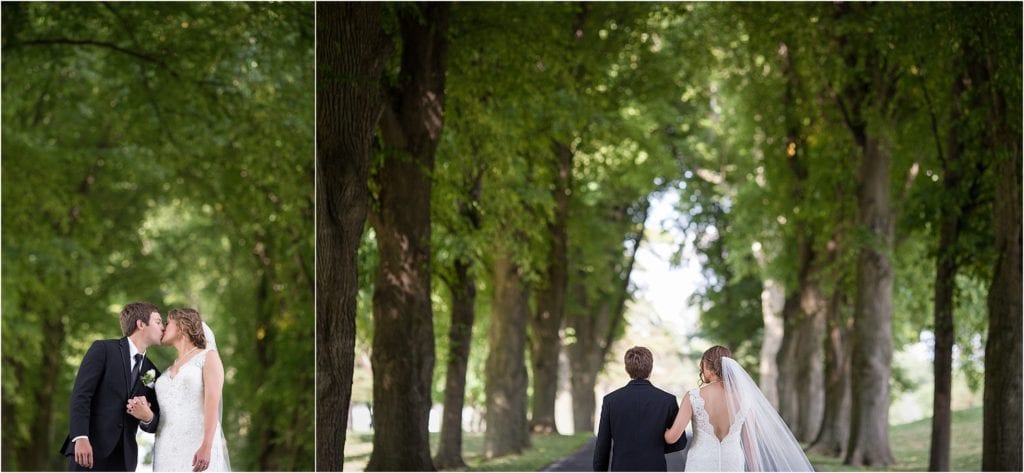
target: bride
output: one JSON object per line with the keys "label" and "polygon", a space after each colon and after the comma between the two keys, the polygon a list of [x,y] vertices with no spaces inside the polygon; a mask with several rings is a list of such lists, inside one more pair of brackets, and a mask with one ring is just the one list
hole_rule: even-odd
{"label": "bride", "polygon": [[800,446],[784,422],[741,366],[733,359],[730,349],[715,345],[703,354],[700,364],[700,378],[702,387],[692,389],[684,396],[673,425],[665,431],[664,440],[669,443],[677,441],[689,423],[693,422],[693,439],[687,455],[686,471],[814,471]]}
{"label": "bride", "polygon": [[[153,471],[230,471],[229,457],[220,421],[221,396],[224,378],[224,369],[220,358],[214,347],[212,334],[195,309],[171,309],[161,343],[174,346],[178,355],[175,361],[154,383],[161,410],[161,419],[155,438]],[[129,401],[128,412],[140,420],[149,419],[152,414],[144,398],[135,398]]]}

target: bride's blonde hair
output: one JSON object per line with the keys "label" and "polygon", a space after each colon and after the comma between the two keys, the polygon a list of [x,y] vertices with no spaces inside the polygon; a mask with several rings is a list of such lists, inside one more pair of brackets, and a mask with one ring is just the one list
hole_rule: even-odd
{"label": "bride's blonde hair", "polygon": [[201,316],[195,309],[187,308],[181,308],[177,309],[172,309],[168,314],[168,320],[172,319],[176,321],[181,331],[197,348],[202,349],[206,348],[206,341],[205,334],[203,329]]}
{"label": "bride's blonde hair", "polygon": [[704,368],[716,375],[719,380],[723,378],[721,361],[723,357],[733,357],[731,350],[724,346],[716,345],[705,351],[701,359],[699,374],[699,379],[702,386],[709,383],[704,377]]}

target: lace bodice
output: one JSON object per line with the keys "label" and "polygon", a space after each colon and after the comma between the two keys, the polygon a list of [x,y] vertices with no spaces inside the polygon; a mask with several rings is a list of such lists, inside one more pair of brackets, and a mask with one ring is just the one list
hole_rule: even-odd
{"label": "lace bodice", "polygon": [[[200,352],[180,366],[177,373],[166,371],[157,379],[155,387],[160,408],[160,419],[154,446],[154,471],[192,471],[192,460],[203,441],[205,390],[203,372],[209,349]],[[229,460],[221,426],[218,420],[208,471],[230,471]]]}
{"label": "lace bodice", "polygon": [[694,388],[688,392],[692,408],[693,439],[687,455],[686,466],[686,471],[744,471],[744,458],[739,433],[744,419],[741,415],[734,419],[726,436],[720,441],[716,435],[708,413],[705,409],[704,399],[701,397],[699,388]]}

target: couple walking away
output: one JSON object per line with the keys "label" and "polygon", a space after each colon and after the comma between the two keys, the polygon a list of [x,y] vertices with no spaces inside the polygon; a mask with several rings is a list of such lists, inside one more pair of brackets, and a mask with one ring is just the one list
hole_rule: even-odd
{"label": "couple walking away", "polygon": [[593,463],[594,471],[636,471],[667,471],[665,454],[682,450],[686,445],[685,427],[692,423],[693,438],[687,454],[686,471],[814,471],[796,439],[751,378],[733,358],[730,349],[715,345],[703,354],[699,369],[700,387],[689,390],[677,407],[674,395],[654,387],[648,379],[653,367],[653,354],[645,347],[633,347],[625,354],[625,368],[632,379],[626,386],[604,396]]}
{"label": "couple walking away", "polygon": [[[168,313],[166,328],[156,305],[140,302],[125,305],[120,317],[123,339],[95,341],[84,357],[78,371],[70,401],[70,432],[59,452],[69,458],[69,471],[135,471],[138,456],[137,428],[155,434],[153,471],[230,471],[229,458],[220,422],[221,395],[224,378],[224,369],[216,348],[213,334],[195,309],[173,309]],[[163,376],[145,355],[148,348],[161,345],[174,346],[177,352],[176,360]]]}

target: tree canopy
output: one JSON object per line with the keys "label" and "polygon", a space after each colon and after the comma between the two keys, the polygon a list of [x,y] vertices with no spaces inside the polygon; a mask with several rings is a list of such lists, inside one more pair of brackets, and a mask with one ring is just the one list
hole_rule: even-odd
{"label": "tree canopy", "polygon": [[[156,303],[163,311],[180,306],[196,307],[214,329],[226,368],[224,428],[235,469],[311,469],[313,452],[313,126],[313,10],[310,4],[195,3],[191,4],[15,4],[3,5],[3,337],[4,469],[62,469],[67,461],[56,452],[67,431],[68,400],[78,364],[93,339],[121,337],[117,317],[123,304],[137,299]],[[162,347],[149,353],[159,367],[169,366],[174,351]]]}

